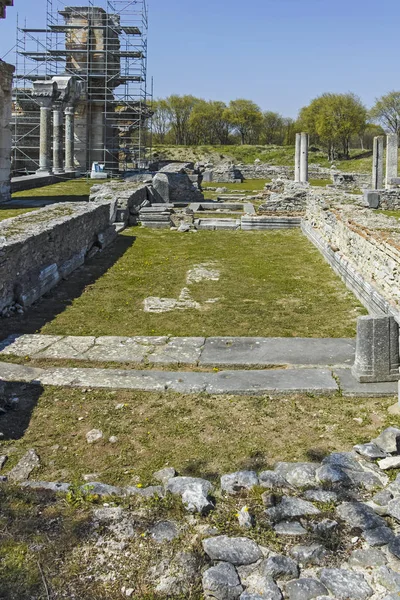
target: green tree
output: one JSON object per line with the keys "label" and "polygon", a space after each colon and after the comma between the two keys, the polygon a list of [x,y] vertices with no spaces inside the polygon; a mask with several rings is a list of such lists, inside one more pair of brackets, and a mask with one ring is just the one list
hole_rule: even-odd
{"label": "green tree", "polygon": [[242,144],[246,144],[257,143],[262,126],[263,120],[262,113],[259,107],[252,101],[244,99],[237,99],[229,103],[229,107],[224,112],[224,117],[231,125],[234,130],[238,132]]}
{"label": "green tree", "polygon": [[374,121],[380,123],[387,132],[399,134],[400,132],[400,91],[392,91],[376,100],[376,103],[370,111],[370,118]]}
{"label": "green tree", "polygon": [[271,111],[267,111],[263,113],[262,134],[262,139],[263,143],[268,144],[275,144],[279,145],[282,144],[284,137],[284,120],[282,116],[278,113]]}
{"label": "green tree", "polygon": [[210,101],[200,100],[195,105],[191,113],[189,121],[192,141],[198,144],[227,144],[229,135],[229,122],[225,119],[224,114],[227,106],[222,102],[216,101]]}
{"label": "green tree", "polygon": [[190,143],[190,129],[189,124],[191,113],[194,107],[200,100],[190,95],[178,96],[180,95],[172,95],[165,99],[167,113],[171,124],[171,128],[174,133],[175,139],[175,143],[178,145],[186,145]]}
{"label": "green tree", "polygon": [[349,148],[351,136],[355,134],[360,135],[365,128],[366,124],[367,113],[366,109],[359,98],[353,94],[338,94],[326,93],[312,101],[308,107],[303,108],[300,112],[300,124],[312,135],[317,136],[321,143],[326,145],[329,159],[334,160],[338,155],[339,148],[341,149],[344,158],[349,158]]}
{"label": "green tree", "polygon": [[168,107],[166,100],[162,99],[157,99],[159,100],[154,100],[151,104],[151,110],[153,111],[152,122],[153,133],[156,139],[156,143],[164,144],[166,140],[166,136],[170,130],[171,126]]}

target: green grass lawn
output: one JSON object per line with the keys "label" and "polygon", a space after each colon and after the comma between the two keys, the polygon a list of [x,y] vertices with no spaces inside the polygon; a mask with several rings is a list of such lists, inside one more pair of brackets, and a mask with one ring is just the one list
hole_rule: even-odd
{"label": "green grass lawn", "polygon": [[271,179],[246,179],[243,183],[225,182],[221,183],[217,182],[206,183],[202,185],[206,190],[208,186],[209,187],[222,187],[226,188],[230,191],[239,192],[251,192],[257,190],[263,190],[266,183],[270,183]]}
{"label": "green grass lawn", "polygon": [[51,185],[24,191],[17,192],[12,195],[12,199],[23,198],[38,198],[38,200],[55,197],[59,199],[59,201],[71,201],[75,200],[79,197],[87,199],[90,193],[91,186],[108,182],[105,180],[94,180],[83,178],[79,179],[72,179]]}
{"label": "green grass lawn", "polygon": [[[10,454],[7,469],[12,467],[28,448],[35,448],[41,459],[41,468],[32,475],[33,479],[52,481],[67,481],[80,480],[85,473],[99,473],[100,480],[111,484],[150,483],[154,471],[166,465],[174,466],[181,474],[215,478],[223,473],[244,469],[260,470],[272,467],[277,460],[319,460],[330,451],[349,450],[353,444],[370,440],[387,425],[400,425],[400,418],[388,415],[387,408],[394,403],[393,399],[346,399],[339,395],[327,398],[308,395],[291,395],[281,398],[230,396],[211,396],[199,394],[156,393],[121,390],[113,391],[46,387],[39,396],[24,434],[18,439],[0,442],[1,454]],[[103,431],[103,438],[95,444],[87,444],[85,434],[94,427]],[[7,419],[16,421],[20,416],[17,411],[2,417],[2,430],[8,439]],[[26,391],[20,390],[18,394],[23,405]],[[109,443],[110,436],[117,436],[117,444]],[[363,419],[362,424],[354,421],[355,417]]]}
{"label": "green grass lawn", "polygon": [[400,210],[376,210],[377,213],[385,215],[389,217],[393,217],[397,219],[400,219]]}
{"label": "green grass lawn", "polygon": [[[217,232],[201,231],[195,234],[137,228],[130,228],[119,238],[127,247],[120,258],[73,300],[71,295],[67,307],[41,329],[41,333],[80,335],[154,335],[197,336],[229,335],[242,336],[269,336],[346,337],[355,335],[356,316],[366,312],[325,262],[320,254],[298,230],[263,232]],[[189,287],[193,300],[201,304],[201,310],[175,310],[160,314],[143,312],[143,302],[147,297],[178,298],[183,287]],[[196,265],[211,262],[220,272],[220,281],[203,281],[187,286],[186,273]],[[106,252],[83,267],[89,275],[97,261],[108,260]],[[84,277],[85,271],[72,275],[61,290],[73,285],[74,277]],[[207,299],[217,299],[216,303],[207,303]]]}

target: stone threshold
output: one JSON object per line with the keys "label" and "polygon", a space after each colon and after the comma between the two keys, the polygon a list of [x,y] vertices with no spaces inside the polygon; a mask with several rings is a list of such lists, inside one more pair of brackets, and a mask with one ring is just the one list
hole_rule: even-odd
{"label": "stone threshold", "polygon": [[15,334],[0,342],[0,356],[13,356],[34,358],[83,360],[97,362],[133,363],[152,366],[159,365],[188,365],[202,367],[230,367],[263,368],[272,366],[321,367],[333,366],[338,367],[349,367],[354,363],[355,349],[355,340],[343,338],[300,338],[190,337],[148,336],[122,337],[118,336],[72,336],[27,334],[23,335]]}
{"label": "stone threshold", "polygon": [[117,389],[126,389],[146,391],[190,393],[249,395],[267,394],[274,396],[291,393],[310,393],[320,395],[336,394],[340,388],[329,369],[298,369],[242,370],[210,372],[125,370],[90,368],[35,368],[26,366],[0,362],[0,381],[19,382],[66,387]]}
{"label": "stone threshold", "polygon": [[347,397],[388,397],[397,395],[397,382],[361,384],[352,377],[350,369],[342,368],[332,370],[319,368],[251,370],[223,370],[215,372],[165,371],[104,369],[96,368],[37,368],[9,363],[0,362],[0,381],[21,382],[65,387],[117,389],[128,389],[146,391],[193,393],[251,395],[260,395],[267,394],[272,397],[278,397],[286,394],[303,393],[311,393],[317,395],[327,395],[339,393]]}

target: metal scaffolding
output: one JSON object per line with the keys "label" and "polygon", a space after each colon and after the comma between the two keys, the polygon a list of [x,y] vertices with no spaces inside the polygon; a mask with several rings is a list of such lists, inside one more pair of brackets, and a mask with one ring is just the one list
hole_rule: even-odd
{"label": "metal scaffolding", "polygon": [[88,171],[94,161],[105,164],[105,170],[116,172],[141,166],[146,158],[147,121],[151,116],[147,86],[147,49],[148,9],[146,0],[84,0],[77,6],[75,1],[47,0],[46,25],[44,29],[34,29],[18,24],[17,31],[15,85],[13,99],[13,174],[35,172],[39,165],[39,129],[40,117],[39,104],[33,93],[34,81],[50,80],[56,76],[72,75],[82,82],[83,93],[76,107],[75,140],[75,152],[77,168],[82,172]]}

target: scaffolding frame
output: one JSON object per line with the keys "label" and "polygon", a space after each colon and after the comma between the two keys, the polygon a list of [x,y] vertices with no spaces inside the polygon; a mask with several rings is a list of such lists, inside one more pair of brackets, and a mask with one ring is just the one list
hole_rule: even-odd
{"label": "scaffolding frame", "polygon": [[[35,171],[38,167],[39,131],[39,103],[32,95],[34,80],[51,80],[55,75],[73,75],[83,82],[85,93],[80,105],[86,119],[87,139],[80,142],[86,149],[86,171],[94,160],[103,163],[108,171],[122,171],[133,168],[145,167],[147,134],[147,120],[151,118],[147,85],[147,48],[148,14],[147,0],[52,0],[46,0],[46,25],[43,29],[17,25],[15,86],[13,92],[13,170],[15,175]],[[89,142],[89,133],[93,124],[93,112],[96,112],[96,127],[103,126],[104,138],[93,147]]]}

